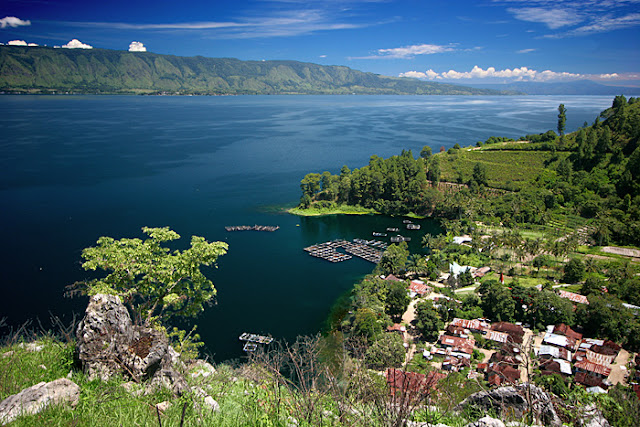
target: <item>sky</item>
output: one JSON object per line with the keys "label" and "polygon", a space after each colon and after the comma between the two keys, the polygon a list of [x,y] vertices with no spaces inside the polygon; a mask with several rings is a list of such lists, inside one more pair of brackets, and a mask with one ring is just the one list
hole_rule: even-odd
{"label": "sky", "polygon": [[65,0],[3,0],[0,9],[0,43],[22,44],[146,51],[182,56],[231,57],[246,60],[294,60],[329,65],[344,65],[358,70],[391,76],[400,76],[461,84],[486,83],[510,83],[516,81],[552,82],[589,79],[605,84],[621,86],[640,86],[640,0],[262,0],[171,0],[111,0],[104,2]]}

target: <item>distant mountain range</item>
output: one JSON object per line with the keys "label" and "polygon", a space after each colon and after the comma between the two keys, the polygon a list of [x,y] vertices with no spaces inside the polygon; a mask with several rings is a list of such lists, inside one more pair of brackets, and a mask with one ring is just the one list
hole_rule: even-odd
{"label": "distant mountain range", "polygon": [[515,92],[519,92],[530,95],[622,95],[640,95],[640,88],[634,87],[610,86],[604,85],[588,80],[581,80],[577,81],[554,83],[532,82],[517,82],[505,84],[477,84],[469,85],[470,87]]}
{"label": "distant mountain range", "polygon": [[245,61],[227,58],[181,57],[143,52],[133,52],[99,49],[61,49],[40,47],[0,46],[0,91],[12,93],[71,93],[194,94],[227,95],[246,94],[392,94],[415,95],[496,95],[513,93],[457,85],[419,81],[415,79],[390,77],[357,71],[344,66],[329,66],[293,61]]}

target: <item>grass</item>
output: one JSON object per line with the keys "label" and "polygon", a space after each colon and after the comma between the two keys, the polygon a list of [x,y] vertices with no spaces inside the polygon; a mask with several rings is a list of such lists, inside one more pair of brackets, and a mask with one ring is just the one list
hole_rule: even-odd
{"label": "grass", "polygon": [[489,187],[510,190],[519,190],[523,184],[530,181],[551,164],[566,157],[567,153],[544,151],[512,151],[482,150],[461,150],[454,154],[446,154],[440,155],[441,165],[441,181],[457,182],[460,177],[464,183],[472,178],[473,169],[476,163],[484,164],[486,168]]}
{"label": "grass", "polygon": [[377,214],[376,210],[360,207],[362,206],[354,206],[342,205],[337,207],[327,208],[317,208],[311,207],[307,209],[303,209],[296,207],[288,210],[289,213],[300,216],[317,216],[341,214],[356,215],[360,215]]}

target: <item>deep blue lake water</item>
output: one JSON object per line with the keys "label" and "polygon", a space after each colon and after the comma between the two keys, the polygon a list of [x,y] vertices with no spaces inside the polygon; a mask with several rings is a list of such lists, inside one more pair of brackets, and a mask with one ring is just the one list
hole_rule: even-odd
{"label": "deep blue lake water", "polygon": [[[218,303],[194,321],[215,361],[242,356],[238,335],[244,331],[264,333],[286,339],[320,330],[332,305],[358,278],[372,270],[373,264],[357,259],[335,265],[306,255],[302,247],[336,238],[371,238],[371,231],[401,224],[401,219],[378,217],[351,217],[299,218],[282,212],[282,207],[296,204],[300,194],[299,182],[307,172],[337,171],[346,163],[351,169],[366,165],[371,154],[387,157],[409,148],[417,156],[423,145],[430,145],[436,153],[441,146],[468,145],[493,135],[515,137],[556,128],[558,104],[567,106],[567,131],[572,131],[611,105],[612,97],[558,96],[500,97],[329,96],[154,97],[112,96],[1,96],[0,101],[0,291],[0,315],[13,327],[29,319],[49,320],[49,312],[70,321],[71,312],[83,312],[87,299],[63,299],[64,287],[88,276],[80,267],[81,249],[93,245],[99,236],[126,237],[140,236],[141,226],[169,226],[183,236],[185,246],[192,234],[229,242],[230,250],[219,262],[219,268],[209,273],[218,290]],[[275,233],[227,233],[223,226],[243,224],[280,225]],[[413,233],[416,243],[431,224],[426,220],[422,231]]]}

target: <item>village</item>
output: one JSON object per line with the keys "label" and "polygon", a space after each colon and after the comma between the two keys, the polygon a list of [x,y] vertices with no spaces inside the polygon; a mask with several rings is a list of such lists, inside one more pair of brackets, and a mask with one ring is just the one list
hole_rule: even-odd
{"label": "village", "polygon": [[[445,288],[446,273],[439,282],[418,280],[403,280],[393,275],[381,276],[385,280],[405,282],[411,301],[408,308],[402,317],[402,322],[388,327],[385,332],[401,334],[407,351],[405,365],[420,355],[435,369],[426,374],[405,372],[400,369],[388,368],[385,374],[390,388],[397,391],[403,387],[413,388],[428,387],[435,388],[438,380],[445,378],[448,372],[464,372],[468,378],[484,380],[491,386],[511,385],[530,383],[535,375],[543,376],[558,375],[563,379],[582,386],[590,393],[606,393],[609,388],[619,383],[624,385],[633,384],[634,391],[640,396],[640,378],[633,368],[640,363],[640,356],[630,353],[614,342],[585,336],[564,324],[548,325],[546,330],[536,332],[527,325],[479,318],[473,319],[453,318],[439,334],[437,340],[419,346],[413,343],[416,333],[412,325],[415,319],[415,304],[430,299],[435,307],[452,298],[438,292],[438,288]],[[585,296],[559,289],[559,297],[569,299],[573,304],[590,304]],[[473,270],[474,279],[489,272],[487,267]],[[451,265],[451,274],[460,271],[460,265]],[[454,300],[458,305],[463,302]]]}

